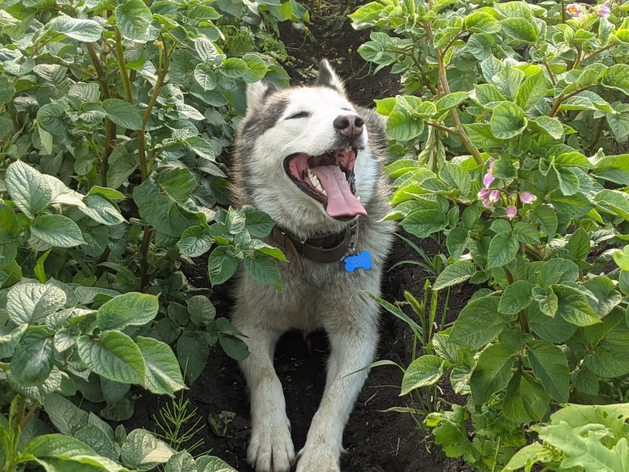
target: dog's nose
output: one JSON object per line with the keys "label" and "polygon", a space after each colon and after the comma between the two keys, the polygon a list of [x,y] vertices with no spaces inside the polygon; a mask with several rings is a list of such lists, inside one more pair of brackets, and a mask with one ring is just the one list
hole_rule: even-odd
{"label": "dog's nose", "polygon": [[334,128],[342,135],[351,138],[349,139],[359,136],[363,132],[364,120],[360,116],[351,114],[352,115],[339,115],[334,119],[333,124]]}

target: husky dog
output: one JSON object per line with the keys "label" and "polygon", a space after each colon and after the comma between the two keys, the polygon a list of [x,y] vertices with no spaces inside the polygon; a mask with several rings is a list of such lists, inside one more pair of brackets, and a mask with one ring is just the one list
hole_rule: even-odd
{"label": "husky dog", "polygon": [[[381,221],[390,209],[386,200],[388,185],[381,166],[387,142],[383,124],[376,112],[356,107],[347,99],[343,84],[325,59],[314,85],[277,90],[265,82],[250,85],[247,91],[247,113],[240,125],[234,147],[233,190],[237,206],[248,204],[269,214],[277,224],[267,242],[282,249],[291,262],[280,264],[283,291],[259,284],[242,272],[237,285],[233,324],[246,335],[250,354],[240,365],[250,390],[252,429],[247,458],[257,472],[288,472],[296,461],[296,472],[339,472],[343,430],[367,375],[366,368],[374,358],[378,335],[378,304],[365,293],[379,294],[382,269],[391,246],[393,231],[392,223]],[[326,330],[331,349],[327,367],[327,380],[322,400],[310,426],[305,445],[296,458],[282,388],[273,364],[275,344],[284,332],[294,328],[308,333],[319,328]]]}

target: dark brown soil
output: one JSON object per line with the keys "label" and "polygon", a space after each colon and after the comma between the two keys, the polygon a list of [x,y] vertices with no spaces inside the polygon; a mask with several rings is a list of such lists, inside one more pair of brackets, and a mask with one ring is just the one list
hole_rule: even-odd
{"label": "dark brown soil", "polygon": [[[394,366],[375,368],[368,378],[345,430],[344,445],[348,453],[342,457],[342,471],[350,472],[463,472],[472,470],[459,461],[446,458],[439,448],[431,443],[429,434],[419,430],[411,414],[385,411],[391,408],[409,406],[409,398],[399,396],[402,373]],[[327,58],[345,81],[349,97],[362,106],[373,106],[373,99],[395,95],[399,87],[398,77],[381,70],[376,76],[370,75],[372,67],[362,60],[356,50],[368,37],[368,33],[353,31],[345,15],[354,9],[353,2],[341,5],[310,0],[304,2],[310,11],[311,21],[306,34],[289,26],[282,27],[283,40],[294,60],[285,65],[295,83],[309,83],[315,77],[320,59]],[[248,393],[236,362],[226,356],[220,348],[214,348],[206,369],[185,395],[205,421],[209,416],[231,411],[235,414],[223,437],[206,428],[196,437],[204,440],[205,447],[241,472],[253,472],[244,460],[250,432]],[[283,385],[296,451],[303,447],[310,422],[318,406],[325,384],[325,362],[328,348],[325,333],[315,333],[304,340],[300,333],[289,333],[281,339],[276,352],[276,368]],[[394,361],[406,367],[411,361],[412,334],[405,324],[389,314],[383,314],[378,358]],[[422,297],[424,281],[429,274],[416,265],[401,265],[386,273],[383,282],[383,298],[391,302],[404,299],[403,292],[407,289],[418,298]],[[125,424],[130,428],[142,426],[154,430],[151,416],[170,400],[142,393],[132,419]],[[448,315],[449,323],[454,319],[471,294],[468,290],[452,292]],[[389,264],[418,257],[403,241],[398,240]],[[193,284],[202,286],[208,282],[202,265],[183,270]],[[222,289],[218,306],[219,316],[229,316],[230,299]],[[428,252],[436,255],[439,247],[432,241],[417,242]]]}

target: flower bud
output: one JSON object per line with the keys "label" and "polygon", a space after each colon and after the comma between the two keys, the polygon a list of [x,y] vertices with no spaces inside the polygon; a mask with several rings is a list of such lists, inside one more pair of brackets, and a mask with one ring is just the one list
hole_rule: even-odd
{"label": "flower bud", "polygon": [[507,218],[511,219],[517,216],[517,209],[515,206],[511,205],[509,205],[506,209],[506,214]]}
{"label": "flower bud", "polygon": [[490,190],[486,188],[483,188],[478,192],[477,197],[480,199],[487,199],[489,195],[490,191]]}
{"label": "flower bud", "polygon": [[497,190],[492,190],[489,195],[488,198],[489,201],[493,203],[495,203],[499,201],[500,199],[500,192]]}
{"label": "flower bud", "polygon": [[483,185],[487,188],[492,184],[495,179],[491,172],[487,172],[484,177],[483,180]]}
{"label": "flower bud", "polygon": [[536,201],[538,199],[535,195],[530,192],[523,192],[520,197],[522,203],[526,204],[530,204]]}

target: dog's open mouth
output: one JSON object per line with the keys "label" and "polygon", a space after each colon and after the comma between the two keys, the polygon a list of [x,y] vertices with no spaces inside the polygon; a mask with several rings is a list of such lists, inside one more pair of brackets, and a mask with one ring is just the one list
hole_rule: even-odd
{"label": "dog's open mouth", "polygon": [[344,149],[331,151],[319,156],[313,156],[303,153],[292,154],[285,159],[284,166],[287,173],[300,190],[323,204],[329,216],[338,219],[345,219],[368,213],[355,195],[356,191],[354,169],[357,153],[356,148],[349,147]]}

